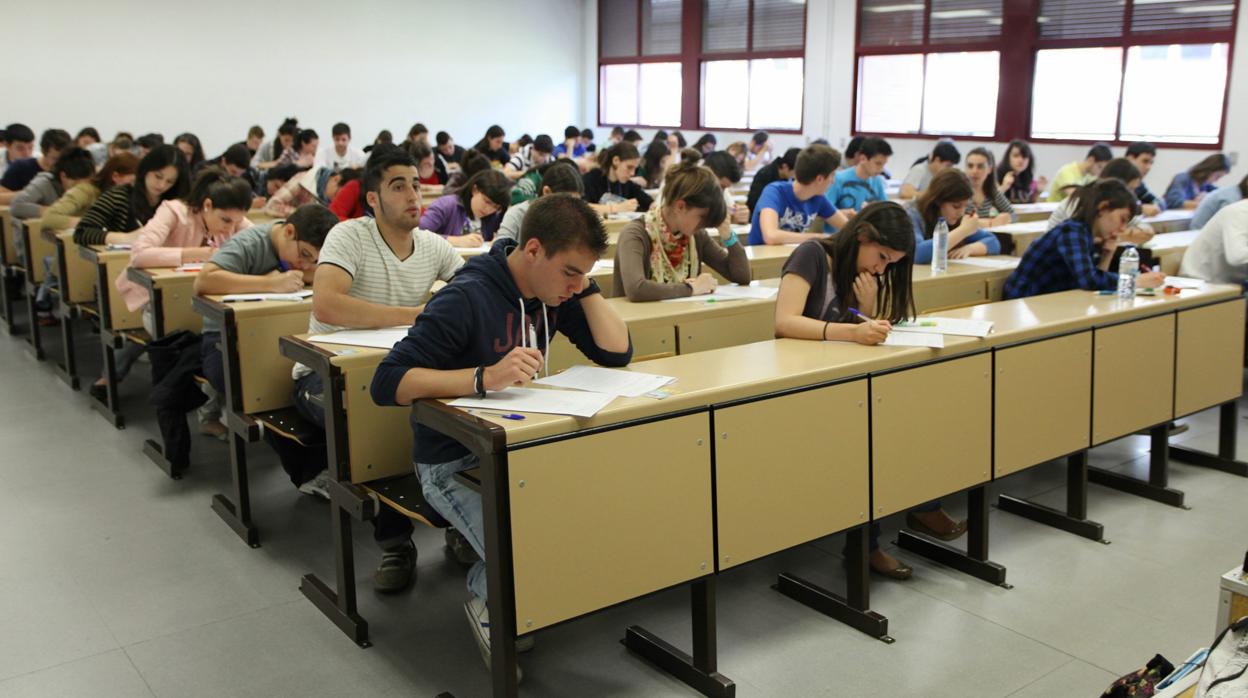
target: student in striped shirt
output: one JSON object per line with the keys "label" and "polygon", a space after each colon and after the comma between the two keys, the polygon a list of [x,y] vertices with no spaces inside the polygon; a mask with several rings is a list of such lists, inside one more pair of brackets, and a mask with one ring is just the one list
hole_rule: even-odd
{"label": "student in striped shirt", "polygon": [[977,147],[968,152],[964,168],[973,190],[972,200],[968,207],[968,211],[973,209],[977,214],[983,227],[991,227],[1012,222],[1015,218],[1012,205],[998,188],[994,175],[995,167],[994,157],[990,151],[982,147]]}
{"label": "student in striped shirt", "polygon": [[[327,234],[314,278],[313,313],[309,322],[309,333],[324,334],[350,328],[378,328],[412,324],[428,300],[435,281],[448,281],[463,263],[455,249],[441,236],[418,228],[421,204],[417,163],[408,152],[397,148],[375,151],[367,165],[362,185],[367,205],[375,215],[340,222]],[[417,554],[411,540],[412,524],[407,518],[384,506],[374,521],[374,538],[383,551],[382,561],[374,575],[374,587],[381,592],[399,592],[411,586]],[[322,377],[299,363],[294,368],[296,410],[311,423],[324,428]],[[316,453],[295,448],[278,451],[288,472],[294,472],[307,458],[320,457],[320,482],[332,479],[323,449]],[[468,550],[467,543],[447,533],[453,550]]]}

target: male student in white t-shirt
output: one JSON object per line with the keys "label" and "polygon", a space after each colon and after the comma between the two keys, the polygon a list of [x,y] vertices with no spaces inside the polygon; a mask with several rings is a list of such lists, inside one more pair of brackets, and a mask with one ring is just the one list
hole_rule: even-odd
{"label": "male student in white t-shirt", "polygon": [[[421,208],[420,185],[416,161],[406,152],[390,145],[381,152],[374,150],[365,172],[362,184],[368,206],[375,215],[343,221],[330,230],[322,247],[313,284],[313,309],[308,332],[321,335],[339,330],[411,326],[429,298],[433,283],[448,280],[464,264],[458,252],[440,235],[417,229]],[[376,591],[397,592],[409,587],[415,571],[416,550],[411,540],[412,524],[408,518],[384,506],[374,521],[374,538],[383,551],[383,558],[373,577]],[[324,427],[321,377],[298,363],[294,368],[296,408],[304,418]],[[458,533],[448,529],[447,543],[462,562],[474,562],[475,554]],[[309,452],[279,451],[279,456],[308,458]],[[316,477],[333,479],[327,470]]]}
{"label": "male student in white t-shirt", "polygon": [[333,171],[339,171],[349,168],[360,168],[364,166],[367,156],[361,151],[350,146],[351,132],[349,125],[340,121],[332,127],[332,145],[326,147],[319,154],[315,162],[316,166],[324,167]]}

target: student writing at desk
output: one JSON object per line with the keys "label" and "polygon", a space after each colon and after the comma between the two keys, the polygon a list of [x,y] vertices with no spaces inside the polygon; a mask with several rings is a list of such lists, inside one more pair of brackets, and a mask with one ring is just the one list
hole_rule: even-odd
{"label": "student writing at desk", "polygon": [[765,188],[753,213],[749,241],[751,245],[767,244],[772,245],[800,243],[817,236],[806,232],[816,216],[828,219],[837,214],[831,202],[823,194],[841,161],[839,152],[828,146],[811,144],[796,157],[795,180],[773,182]]}
{"label": "student writing at desk", "polygon": [[[915,238],[908,215],[899,204],[879,201],[867,206],[844,228],[829,238],[809,241],[799,245],[784,265],[776,307],[775,336],[799,339],[851,341],[873,346],[886,340],[893,324],[915,315],[911,282]],[[966,522],[955,522],[941,508],[938,500],[919,507],[906,516],[908,526],[949,541],[965,533]],[[878,547],[879,525],[872,523],[870,539],[870,568],[876,572],[895,579],[909,579],[913,570]]]}
{"label": "student writing at desk", "polygon": [[[1102,173],[1102,177],[1122,181],[1137,197],[1141,179],[1141,173],[1131,160],[1126,158],[1115,158],[1108,163]],[[1153,229],[1143,221],[1141,215],[1136,215],[1127,224],[1125,229],[1118,237],[1118,242],[1141,245],[1152,239],[1154,235]],[[1054,229],[1073,216],[1075,205],[1074,197],[1069,197],[1060,204],[1050,216],[1046,224],[1048,230]],[[1148,250],[1140,249],[1141,261],[1151,264],[1151,255]],[[1110,269],[1116,271],[1116,267],[1111,265]],[[1141,211],[1143,206],[1141,201]]]}
{"label": "student writing at desk", "polygon": [[540,174],[538,189],[538,197],[526,199],[509,207],[504,215],[495,239],[502,238],[519,239],[523,220],[533,202],[538,198],[554,193],[569,193],[580,197],[583,193],[583,183],[578,169],[574,163],[566,159],[561,159],[543,164],[533,171]]}
{"label": "student writing at desk", "polygon": [[640,161],[640,154],[634,146],[623,142],[603,150],[597,157],[598,167],[583,174],[585,195],[584,200],[592,204],[598,204],[597,210],[607,214],[620,212],[647,211],[652,203],[652,198],[632,179]]}
{"label": "student writing at desk", "polygon": [[1180,208],[1192,210],[1196,209],[1206,194],[1215,190],[1216,182],[1231,169],[1229,160],[1223,153],[1216,153],[1203,159],[1184,172],[1180,172],[1174,176],[1165,193],[1165,203],[1167,208],[1174,209]]}
{"label": "student writing at desk", "polygon": [[443,236],[455,247],[479,247],[486,241],[492,241],[510,201],[511,182],[500,170],[486,169],[471,176],[457,192],[439,197],[424,212],[420,219],[420,228]]}
{"label": "student writing at desk", "polygon": [[1154,163],[1156,154],[1156,147],[1151,143],[1143,141],[1137,141],[1128,145],[1124,158],[1138,169],[1140,176],[1140,181],[1134,186],[1133,190],[1141,204],[1141,208],[1143,216],[1154,216],[1167,209],[1164,199],[1153,193],[1143,181],[1148,175]]}
{"label": "student writing at desk", "polygon": [[[627,365],[632,351],[627,326],[611,309],[587,275],[608,244],[600,218],[585,202],[567,194],[554,194],[535,201],[523,222],[520,242],[505,240],[496,243],[489,254],[474,258],[428,304],[409,331],[377,368],[372,385],[372,397],[379,405],[407,405],[418,399],[479,395],[527,384],[542,370],[550,337],[560,331],[593,362],[608,366]],[[490,667],[490,651],[481,495],[454,479],[454,473],[477,466],[478,460],[458,442],[413,421],[415,468],[427,501],[463,533],[482,559],[469,570],[468,585],[472,597],[465,605],[466,616],[486,663]]]}
{"label": "student writing at desk", "polygon": [[[1134,193],[1121,180],[1104,178],[1076,190],[1071,218],[1048,232],[1028,246],[1017,268],[1007,279],[1003,293],[1005,300],[1075,289],[1096,290],[1114,290],[1119,276],[1110,267],[1120,236],[1131,218],[1139,213],[1139,205]],[[1157,287],[1165,277],[1161,272],[1144,272],[1137,279],[1137,288]]]}
{"label": "student writing at desk", "polygon": [[933,177],[940,172],[958,165],[961,161],[961,156],[955,144],[951,141],[943,140],[936,144],[929,156],[912,166],[902,183],[899,193],[899,198],[903,200],[914,199],[921,192],[928,187]]}
{"label": "student writing at desk", "polygon": [[[1195,212],[1190,224],[1192,229],[1201,229],[1224,207],[1248,198],[1248,174],[1236,184],[1225,186],[1204,197]],[[45,226],[49,225],[45,214]]]}
{"label": "student writing at desk", "polygon": [[134,183],[139,162],[137,157],[126,151],[110,157],[93,177],[65,190],[65,194],[45,210],[42,216],[45,229],[56,230],[69,230],[77,227],[82,217],[99,198],[102,194],[117,185],[130,185]]}
{"label": "student writing at desk", "polygon": [[923,264],[931,262],[933,251],[933,235],[940,219],[944,219],[949,228],[948,257],[954,259],[975,256],[999,254],[1001,245],[994,234],[980,228],[980,220],[975,210],[967,211],[972,201],[973,190],[970,181],[965,174],[955,169],[949,169],[938,174],[916,200],[907,206],[916,245],[914,256],[915,263]]}
{"label": "student writing at desk", "polygon": [[843,227],[854,214],[869,203],[887,200],[884,185],[884,172],[893,151],[890,144],[882,138],[867,137],[859,144],[853,167],[838,172],[826,194],[837,211],[828,221],[829,231]]}
{"label": "student writing at desk", "polygon": [[[340,222],[325,237],[314,278],[313,313],[308,325],[311,334],[324,334],[351,328],[377,328],[410,325],[421,312],[435,281],[449,281],[462,264],[460,256],[444,237],[417,228],[420,208],[419,177],[415,160],[400,147],[375,148],[366,168],[363,183],[367,203],[376,215]],[[416,560],[416,550],[410,538],[413,529],[410,519],[384,506],[373,521],[374,538],[384,555],[374,575],[374,588],[381,592],[398,592],[410,586]],[[291,375],[295,381],[294,405],[302,416],[323,430],[325,421],[322,398],[324,390],[321,376],[302,364],[296,364]],[[278,452],[288,473],[311,467],[300,461],[316,459],[318,474],[327,469],[325,450],[305,451],[294,445]],[[458,539],[448,532],[448,542],[455,552]]]}
{"label": "student writing at desk", "polygon": [[1083,160],[1071,162],[1059,169],[1051,184],[1048,200],[1053,202],[1060,201],[1071,195],[1075,190],[1099,177],[1106,164],[1112,159],[1112,151],[1107,143],[1097,143],[1092,146]]}
{"label": "student writing at desk", "polygon": [[613,274],[614,296],[625,295],[632,303],[713,293],[716,287],[716,278],[700,270],[703,262],[734,283],[749,284],[751,275],[748,259],[734,232],[721,242],[707,235],[706,224],[725,218],[726,208],[716,175],[707,168],[685,162],[671,169],[665,181],[659,206],[655,206],[641,219],[629,223],[619,234]]}
{"label": "student writing at desk", "polygon": [[[218,249],[196,277],[194,287],[197,294],[266,293],[292,293],[300,291],[313,279],[321,247],[328,232],[339,222],[335,214],[319,204],[306,204],[297,209],[289,218],[253,226],[235,235]],[[225,395],[223,360],[219,345],[221,329],[214,318],[205,317],[203,326],[201,355],[204,375],[218,395]],[[325,455],[319,459],[281,459],[281,463],[300,492],[329,498],[325,487]],[[264,438],[280,452],[282,437],[273,436],[267,429]]]}

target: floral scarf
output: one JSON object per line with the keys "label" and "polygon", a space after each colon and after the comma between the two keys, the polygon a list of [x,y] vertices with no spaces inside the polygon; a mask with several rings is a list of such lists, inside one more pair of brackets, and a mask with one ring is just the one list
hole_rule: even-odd
{"label": "floral scarf", "polygon": [[652,247],[650,256],[652,280],[658,283],[682,283],[687,279],[696,276],[699,266],[696,246],[689,236],[673,234],[663,220],[659,211],[660,207],[656,205],[651,207],[642,219]]}

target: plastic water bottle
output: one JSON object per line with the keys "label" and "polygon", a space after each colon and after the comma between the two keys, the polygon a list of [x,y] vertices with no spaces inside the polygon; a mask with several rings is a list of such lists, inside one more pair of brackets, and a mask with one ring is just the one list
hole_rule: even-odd
{"label": "plastic water bottle", "polygon": [[1126,246],[1120,258],[1118,269],[1118,280],[1117,295],[1120,300],[1134,300],[1136,293],[1136,280],[1139,274],[1140,255],[1134,246]]}
{"label": "plastic water bottle", "polygon": [[937,222],[933,233],[932,242],[932,250],[931,271],[934,273],[943,273],[947,271],[948,253],[949,231],[948,224],[942,216]]}

